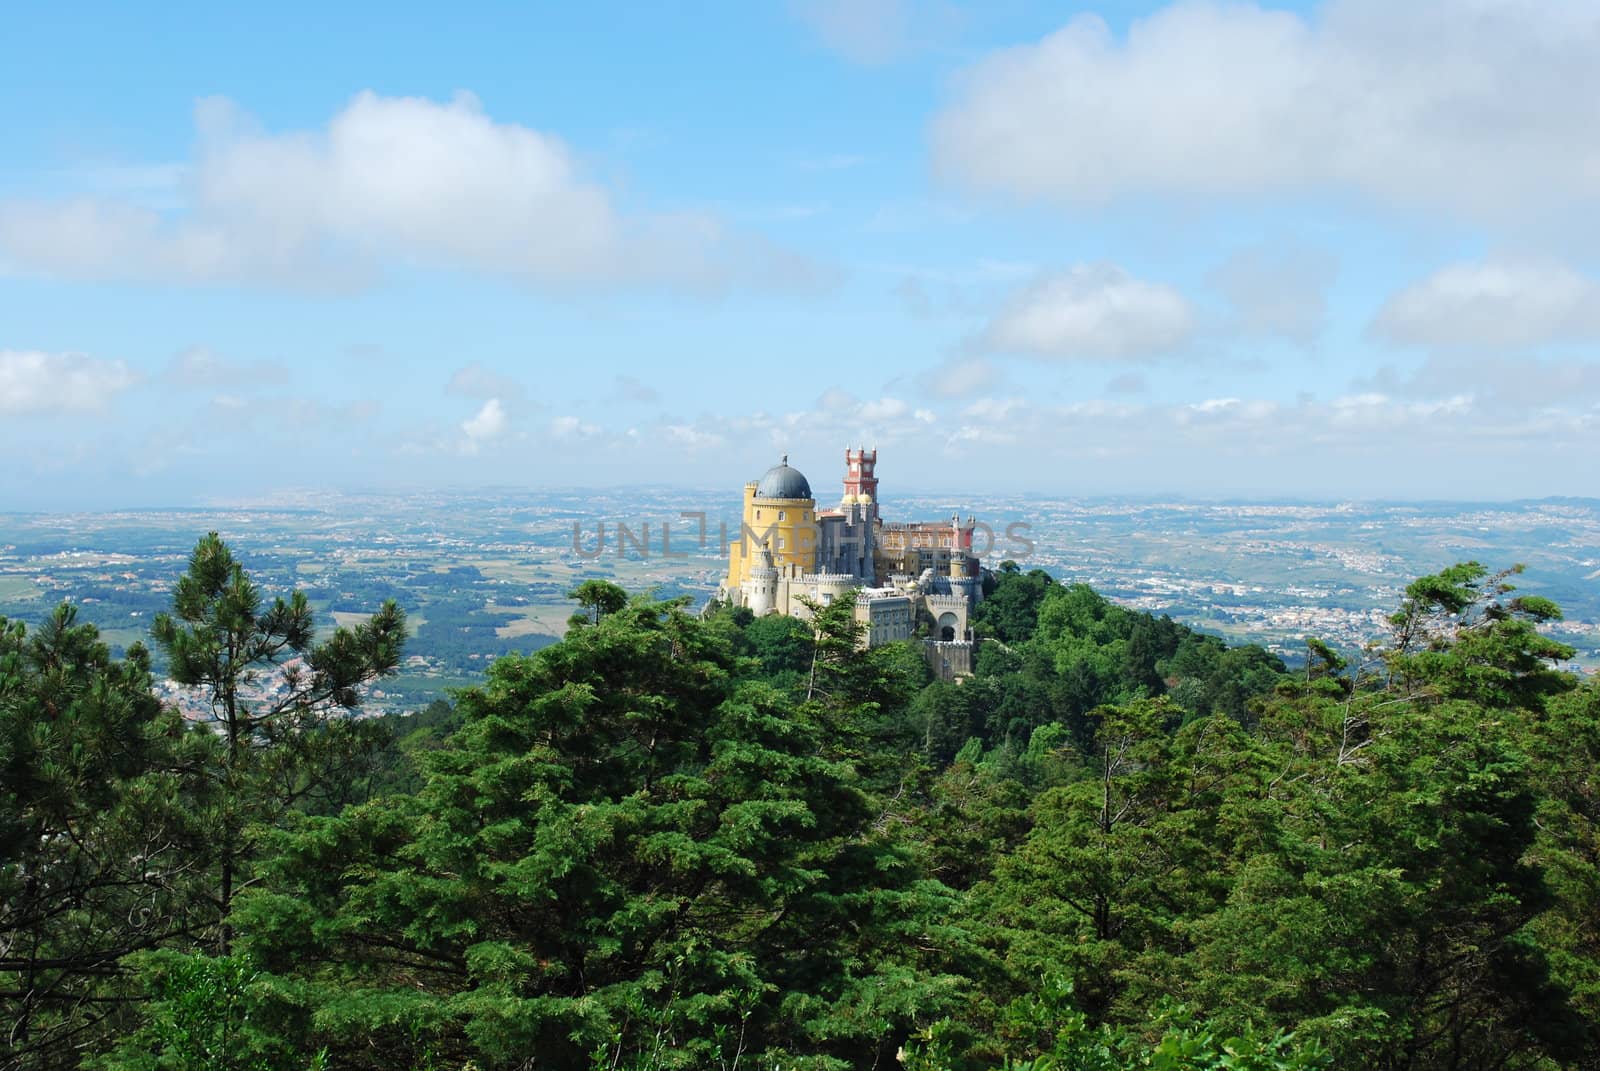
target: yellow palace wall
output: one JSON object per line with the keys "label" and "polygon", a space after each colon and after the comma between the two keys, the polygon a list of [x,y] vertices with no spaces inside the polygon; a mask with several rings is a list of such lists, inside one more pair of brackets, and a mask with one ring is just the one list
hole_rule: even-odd
{"label": "yellow palace wall", "polygon": [[761,540],[766,537],[775,564],[781,572],[815,573],[818,531],[814,499],[757,499],[756,494],[757,483],[746,483],[743,510],[743,529],[729,544],[728,588],[735,589],[745,580],[753,563],[759,559]]}

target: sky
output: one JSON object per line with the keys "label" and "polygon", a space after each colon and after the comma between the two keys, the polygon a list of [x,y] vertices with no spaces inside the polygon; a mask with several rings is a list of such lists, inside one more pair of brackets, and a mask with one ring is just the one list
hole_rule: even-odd
{"label": "sky", "polygon": [[1590,0],[1333,0],[1324,3],[743,0],[689,4],[522,4],[24,5],[8,14],[0,72],[0,511],[185,506],[310,490],[741,485],[787,453],[821,488],[834,485],[847,444],[877,445],[884,491],[1328,499],[1600,496],[1600,7]]}

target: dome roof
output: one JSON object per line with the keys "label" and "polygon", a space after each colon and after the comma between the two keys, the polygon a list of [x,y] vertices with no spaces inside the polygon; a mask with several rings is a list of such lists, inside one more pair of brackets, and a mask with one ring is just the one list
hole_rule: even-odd
{"label": "dome roof", "polygon": [[813,496],[807,480],[801,472],[789,466],[785,455],[779,465],[770,468],[760,480],[757,488],[756,497],[766,499],[811,499]]}

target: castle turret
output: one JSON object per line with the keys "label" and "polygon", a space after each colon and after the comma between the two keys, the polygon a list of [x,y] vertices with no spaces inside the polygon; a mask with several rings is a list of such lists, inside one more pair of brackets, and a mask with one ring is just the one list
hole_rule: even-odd
{"label": "castle turret", "polygon": [[953,549],[948,560],[947,577],[948,586],[952,595],[963,597],[970,611],[976,603],[975,595],[979,585],[973,575],[973,559],[965,552]]}
{"label": "castle turret", "polygon": [[763,544],[740,587],[744,605],[757,617],[765,616],[773,612],[776,607],[779,574],[769,547]]}
{"label": "castle turret", "polygon": [[755,546],[766,546],[782,575],[803,575],[816,570],[818,521],[809,481],[789,464],[786,455],[757,482],[746,484],[740,533],[729,544],[729,572],[726,586],[730,589],[740,588],[757,562]]}
{"label": "castle turret", "polygon": [[876,449],[857,448],[853,450],[847,449],[845,454],[847,466],[843,487],[843,504],[847,506],[853,503],[860,503],[868,507],[869,520],[876,521],[878,516],[877,493],[878,480],[875,475]]}

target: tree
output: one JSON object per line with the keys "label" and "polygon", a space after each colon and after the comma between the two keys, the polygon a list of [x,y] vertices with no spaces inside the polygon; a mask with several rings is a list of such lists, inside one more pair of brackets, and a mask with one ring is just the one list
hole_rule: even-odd
{"label": "tree", "polygon": [[97,1064],[106,1071],[325,1071],[328,1063],[324,1052],[299,1060],[287,1043],[273,1035],[270,1023],[255,1021],[251,1013],[260,1005],[260,995],[253,991],[260,977],[246,957],[153,951],[136,956],[148,998],[140,1027],[121,1038],[115,1049]]}
{"label": "tree", "polygon": [[1533,942],[1548,955],[1553,976],[1572,994],[1573,1004],[1590,1024],[1600,1024],[1600,775],[1600,681],[1591,675],[1579,688],[1551,699],[1544,712],[1545,716],[1529,723],[1529,737],[1525,746],[1540,793],[1536,825],[1539,832],[1531,854],[1542,866],[1553,903],[1550,909],[1530,926]]}
{"label": "tree", "polygon": [[759,660],[761,673],[768,678],[786,677],[796,679],[809,670],[811,651],[811,630],[802,619],[786,615],[773,614],[751,620],[743,630],[752,654]]}
{"label": "tree", "polygon": [[1083,779],[1045,791],[1032,805],[1032,829],[1014,853],[999,861],[993,881],[974,896],[975,910],[996,920],[1013,969],[1028,978],[1064,970],[1078,995],[1079,1007],[1097,1020],[1113,1015],[1137,1019],[1154,994],[1169,991],[1174,958],[1185,948],[1178,931],[1186,920],[1214,909],[1227,895],[1226,875],[1240,840],[1251,836],[1234,804],[1239,795],[1258,791],[1264,777],[1259,756],[1240,726],[1223,716],[1194,720],[1178,728],[1182,712],[1163,698],[1099,711],[1095,747]]}
{"label": "tree", "polygon": [[626,591],[613,583],[597,579],[587,579],[567,593],[567,597],[574,600],[584,609],[585,613],[575,614],[569,624],[598,624],[606,615],[619,611],[626,605],[628,598]]}
{"label": "tree", "polygon": [[1469,699],[1495,706],[1534,709],[1546,698],[1574,688],[1577,679],[1559,670],[1560,663],[1573,657],[1574,649],[1540,634],[1538,625],[1562,619],[1558,605],[1539,596],[1509,596],[1517,589],[1507,579],[1524,571],[1520,564],[1492,575],[1478,562],[1466,562],[1418,579],[1407,587],[1405,601],[1388,620],[1394,637],[1386,656],[1394,685],[1409,696],[1436,699]]}
{"label": "tree", "polygon": [[1594,969],[1583,965],[1594,947],[1584,908],[1594,903],[1582,860],[1585,835],[1583,778],[1572,776],[1595,753],[1592,723],[1566,695],[1576,683],[1549,663],[1570,653],[1537,632],[1535,625],[1559,612],[1543,600],[1508,599],[1506,576],[1467,562],[1413,583],[1391,621],[1394,645],[1372,653],[1387,675],[1371,675],[1317,641],[1303,682],[1286,683],[1264,714],[1262,736],[1277,770],[1258,809],[1272,827],[1221,911],[1191,924],[1193,992],[1227,1022],[1273,1020],[1323,1040],[1342,1062],[1385,1068],[1563,1066],[1594,1046],[1594,1020],[1579,1001]]}
{"label": "tree", "polygon": [[657,1067],[790,1066],[789,1053],[817,1067],[884,1066],[900,1038],[954,1006],[960,987],[925,945],[953,948],[948,889],[919,880],[911,857],[874,831],[875,810],[847,766],[826,756],[825,731],[769,686],[740,680],[724,633],[683,612],[681,604],[635,600],[532,656],[500,659],[484,685],[459,696],[463,727],[427,760],[427,781],[417,796],[352,807],[336,818],[305,818],[280,835],[271,881],[244,894],[238,914],[245,947],[270,975],[279,1004],[258,1010],[308,1054],[327,1044],[343,1066],[384,1069],[437,1063],[493,1069],[525,1066],[530,1053],[553,1066]]}
{"label": "tree", "polygon": [[226,955],[231,934],[226,920],[247,855],[246,828],[253,821],[272,822],[281,810],[327,789],[330,775],[346,764],[352,749],[359,751],[377,742],[374,735],[352,720],[332,718],[360,706],[363,686],[396,669],[405,637],[405,614],[390,599],[367,621],[352,628],[339,627],[329,639],[317,644],[313,613],[302,591],[264,605],[261,593],[216,531],[200,539],[174,589],[172,612],[156,616],[151,633],[175,682],[203,690],[225,745],[214,773],[220,789],[219,856],[215,905],[220,919],[219,948]]}
{"label": "tree", "polygon": [[1056,586],[1054,579],[1043,570],[1035,569],[1023,574],[1015,562],[1007,561],[1002,563],[992,589],[986,592],[973,617],[973,629],[981,636],[995,638],[1007,644],[1019,643],[1030,638],[1037,626],[1039,609],[1045,599]]}
{"label": "tree", "polygon": [[128,954],[185,940],[214,921],[194,877],[209,855],[197,815],[208,803],[208,782],[193,775],[217,750],[210,734],[188,732],[174,710],[164,710],[152,691],[148,655],[137,643],[123,660],[112,659],[93,626],[77,623],[74,607],[62,605],[30,636],[22,624],[0,620],[0,1067],[68,1068],[126,1024],[134,992],[120,963]]}
{"label": "tree", "polygon": [[[998,1057],[1006,1071],[1306,1071],[1330,1067],[1329,1055],[1316,1041],[1303,1042],[1286,1032],[1270,1033],[1247,1028],[1234,1036],[1198,1021],[1182,1005],[1161,1007],[1146,1031],[1092,1022],[1074,1003],[1073,988],[1056,976],[1046,976],[1038,990],[1010,1003],[1004,1010],[994,1038],[964,1039],[958,1025],[946,1019],[926,1030],[906,1048],[906,1071],[951,1071],[958,1066],[972,1069],[994,1067]],[[980,1054],[977,1059],[961,1060],[962,1041]]]}

